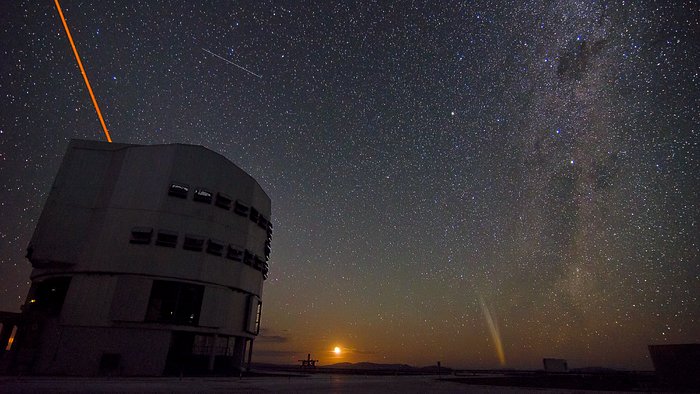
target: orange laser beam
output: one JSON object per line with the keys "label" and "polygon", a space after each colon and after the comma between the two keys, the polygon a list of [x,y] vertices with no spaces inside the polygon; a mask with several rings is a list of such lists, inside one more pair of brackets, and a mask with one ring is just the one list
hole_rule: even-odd
{"label": "orange laser beam", "polygon": [[82,75],[99,119],[108,142],[112,142],[111,138],[99,107],[85,71],[81,61],[65,18],[58,0],[54,0],[55,5],[61,18],[63,25],[70,43],[77,62]]}

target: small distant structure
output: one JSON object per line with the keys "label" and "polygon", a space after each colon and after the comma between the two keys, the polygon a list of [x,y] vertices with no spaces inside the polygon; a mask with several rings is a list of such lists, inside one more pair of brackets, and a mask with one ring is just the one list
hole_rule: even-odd
{"label": "small distant structure", "polygon": [[304,369],[312,368],[316,369],[316,363],[320,360],[315,360],[311,359],[310,353],[308,354],[307,355],[307,359],[303,359],[297,360],[302,363],[301,364],[301,368]]}
{"label": "small distant structure", "polygon": [[648,349],[652,360],[657,377],[662,384],[674,387],[679,387],[696,388],[700,387],[700,344],[670,344],[668,345],[648,345]]}
{"label": "small distant structure", "polygon": [[548,358],[543,358],[543,364],[545,372],[552,373],[564,373],[568,372],[568,365],[566,359]]}

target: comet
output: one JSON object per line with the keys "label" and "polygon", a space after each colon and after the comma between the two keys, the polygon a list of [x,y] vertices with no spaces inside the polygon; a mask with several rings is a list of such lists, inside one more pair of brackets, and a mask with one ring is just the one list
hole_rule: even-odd
{"label": "comet", "polygon": [[233,65],[246,72],[258,78],[262,78],[262,75],[257,74],[234,62],[210,51],[204,48],[200,48],[204,51],[228,63]]}
{"label": "comet", "polygon": [[493,340],[495,345],[497,355],[501,366],[505,365],[506,361],[499,329],[497,323],[491,314],[483,298],[479,297],[480,304],[486,320]]}

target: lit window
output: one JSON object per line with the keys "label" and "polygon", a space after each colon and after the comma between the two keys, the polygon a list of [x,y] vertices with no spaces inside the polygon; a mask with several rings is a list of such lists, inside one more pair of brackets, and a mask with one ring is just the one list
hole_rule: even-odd
{"label": "lit window", "polygon": [[236,200],[234,206],[234,212],[238,215],[247,217],[249,214],[250,209],[249,205],[239,200]]}
{"label": "lit window", "polygon": [[171,196],[182,198],[186,199],[189,191],[189,185],[181,183],[175,182],[174,182],[170,184],[168,194]]}
{"label": "lit window", "polygon": [[183,249],[187,250],[196,251],[202,251],[203,249],[205,238],[199,236],[187,234],[185,237],[183,245]]}
{"label": "lit window", "polygon": [[259,333],[261,317],[261,307],[262,305],[259,297],[254,295],[250,295],[248,302],[248,311],[246,325],[245,329],[248,333],[256,335]]}
{"label": "lit window", "polygon": [[178,237],[178,233],[173,231],[165,230],[159,230],[157,236],[156,241],[156,245],[161,246],[174,248],[176,246]]}
{"label": "lit window", "polygon": [[196,189],[193,197],[194,201],[195,201],[206,203],[211,203],[212,199],[212,193],[204,189]]}
{"label": "lit window", "polygon": [[153,228],[147,227],[134,227],[131,231],[131,236],[130,243],[135,244],[150,244],[153,233]]}
{"label": "lit window", "polygon": [[243,251],[240,249],[232,245],[229,245],[228,248],[226,257],[232,260],[241,262],[243,259]]}
{"label": "lit window", "polygon": [[223,250],[223,246],[224,246],[222,241],[212,239],[208,239],[207,247],[206,252],[213,255],[220,256],[222,255]]}
{"label": "lit window", "polygon": [[215,203],[215,205],[221,208],[228,210],[231,208],[232,200],[228,195],[221,193],[217,193]]}

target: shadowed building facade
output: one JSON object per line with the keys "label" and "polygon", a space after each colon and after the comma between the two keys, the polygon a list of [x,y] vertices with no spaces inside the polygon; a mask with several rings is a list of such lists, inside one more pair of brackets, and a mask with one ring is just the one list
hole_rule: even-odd
{"label": "shadowed building facade", "polygon": [[253,341],[259,330],[263,281],[267,275],[272,230],[270,199],[255,180],[224,157],[200,146],[178,144],[145,146],[73,140],[70,144],[35,230],[27,255],[33,267],[31,287],[23,308],[23,318],[30,323],[20,327],[12,361],[13,368],[35,374],[103,375],[151,375],[193,373],[234,373],[242,369],[246,354],[250,357]]}

